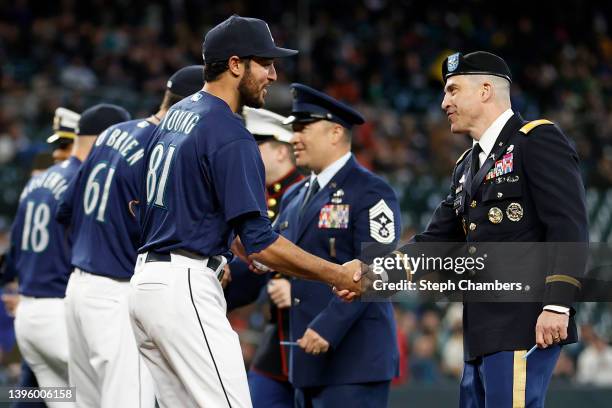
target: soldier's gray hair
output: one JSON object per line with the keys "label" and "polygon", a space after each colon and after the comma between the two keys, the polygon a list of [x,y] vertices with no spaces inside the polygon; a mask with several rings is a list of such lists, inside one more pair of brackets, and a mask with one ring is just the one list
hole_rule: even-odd
{"label": "soldier's gray hair", "polygon": [[480,85],[485,82],[489,83],[493,86],[496,100],[502,103],[510,103],[510,82],[503,78],[497,76],[491,75],[470,75],[472,82],[476,85]]}

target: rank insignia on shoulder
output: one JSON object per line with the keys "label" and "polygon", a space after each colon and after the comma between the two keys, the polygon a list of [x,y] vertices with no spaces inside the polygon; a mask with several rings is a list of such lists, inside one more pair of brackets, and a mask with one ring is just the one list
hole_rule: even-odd
{"label": "rank insignia on shoulder", "polygon": [[349,216],[349,210],[350,206],[347,204],[326,204],[320,211],[318,225],[319,228],[329,229],[332,228],[340,229],[344,229],[348,228]]}
{"label": "rank insignia on shoulder", "polygon": [[394,213],[382,198],[377,204],[370,208],[369,212],[370,236],[378,242],[386,244],[392,243],[395,239]]}
{"label": "rank insignia on shoulder", "polygon": [[541,125],[554,125],[554,123],[548,120],[544,119],[538,119],[540,120],[535,120],[527,123],[520,128],[519,131],[520,132],[526,135],[530,132],[535,128]]}

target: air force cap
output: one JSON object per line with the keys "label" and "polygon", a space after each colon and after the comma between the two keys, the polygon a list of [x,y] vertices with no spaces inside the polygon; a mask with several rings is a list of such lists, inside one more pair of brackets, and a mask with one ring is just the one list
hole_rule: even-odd
{"label": "air force cap", "polygon": [[245,120],[245,125],[248,131],[253,135],[257,142],[261,142],[272,139],[289,144],[294,134],[283,123],[287,118],[265,109],[256,109],[244,106],[243,110],[243,116]]}
{"label": "air force cap", "polygon": [[307,123],[319,120],[328,120],[339,124],[349,129],[354,125],[359,125],[365,122],[364,117],[358,112],[349,106],[339,101],[324,93],[302,84],[296,83],[292,83],[291,87],[293,94],[293,103],[291,116],[283,123],[290,124],[295,122],[302,123]]}
{"label": "air force cap", "polygon": [[76,133],[79,135],[83,135],[87,136],[92,135],[98,135],[104,131],[107,128],[115,124],[131,120],[131,115],[123,108],[119,106],[111,104],[98,104],[89,108],[82,113],[77,128]]}
{"label": "air force cap", "polygon": [[491,53],[483,51],[477,51],[465,55],[458,53],[452,54],[445,59],[442,66],[442,75],[445,83],[449,77],[457,75],[472,75],[476,74],[487,75],[492,75],[504,78],[512,83],[511,73],[509,68],[505,61],[500,57]]}
{"label": "air force cap", "polygon": [[226,61],[230,56],[248,57],[274,58],[291,56],[297,54],[297,50],[282,48],[276,46],[270,30],[266,22],[260,19],[243,17],[237,15],[233,15],[211,29],[205,36],[203,44],[203,57],[205,63],[217,61]]}
{"label": "air force cap", "polygon": [[192,65],[181,68],[172,75],[167,82],[167,89],[174,94],[183,97],[189,96],[201,90],[204,84],[203,65]]}
{"label": "air force cap", "polygon": [[47,143],[53,143],[61,139],[66,139],[73,142],[76,137],[76,128],[81,115],[71,110],[59,106],[55,111],[53,123],[53,134],[47,138]]}

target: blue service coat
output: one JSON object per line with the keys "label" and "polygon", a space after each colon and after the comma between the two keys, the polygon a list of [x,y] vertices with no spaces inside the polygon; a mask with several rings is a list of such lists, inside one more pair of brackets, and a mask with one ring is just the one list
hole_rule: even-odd
{"label": "blue service coat", "polygon": [[[361,302],[345,303],[335,296],[329,286],[323,283],[292,278],[292,306],[290,310],[290,333],[292,342],[302,337],[307,328],[313,329],[331,344],[328,352],[315,356],[308,354],[298,347],[291,347],[289,369],[289,378],[295,387],[305,387],[385,381],[389,380],[397,374],[399,361],[393,308],[389,302]],[[274,227],[284,236],[308,252],[335,263],[344,263],[361,256],[362,243],[378,242],[387,247],[396,243],[400,235],[400,211],[397,197],[389,184],[360,165],[352,157],[308,203],[300,216],[300,211],[308,186],[308,179],[293,186],[283,197],[281,211]]]}

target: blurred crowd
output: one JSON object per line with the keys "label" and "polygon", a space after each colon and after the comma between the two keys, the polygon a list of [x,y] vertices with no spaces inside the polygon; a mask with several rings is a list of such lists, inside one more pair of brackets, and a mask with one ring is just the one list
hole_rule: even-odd
{"label": "blurred crowd", "polygon": [[[256,2],[185,0],[181,1],[131,0],[56,1],[17,0],[0,3],[0,231],[0,249],[4,248],[17,200],[35,156],[49,147],[43,142],[50,133],[54,109],[60,105],[79,112],[99,101],[121,104],[137,118],[152,114],[169,74],[183,66],[201,62],[202,33],[232,13],[265,18],[277,43],[301,50],[297,58],[284,60],[278,68],[279,80],[270,93],[268,107],[285,114],[289,108],[288,83],[301,80],[357,107],[369,120],[354,133],[354,150],[361,163],[390,179],[400,197],[405,239],[423,226],[447,189],[450,170],[470,141],[465,137],[451,135],[440,109],[442,90],[440,64],[447,55],[456,51],[490,50],[504,57],[513,72],[512,105],[527,119],[547,118],[556,122],[576,142],[587,187],[592,230],[591,241],[612,241],[612,42],[609,5],[569,0],[560,7],[550,7],[544,2],[515,3],[500,13],[496,2],[472,1],[429,2],[378,0],[339,1],[305,0],[298,1],[264,0]],[[402,375],[398,381],[435,382],[461,373],[461,305],[420,305],[408,303],[397,305],[398,340],[403,351]],[[557,369],[558,378],[584,382],[604,381],[612,385],[612,354],[609,325],[600,323],[610,316],[610,312],[586,313],[582,345],[566,349]],[[231,315],[235,327],[241,331],[246,362],[253,353],[264,318],[262,308],[254,305]],[[592,372],[608,373],[592,379]]]}

